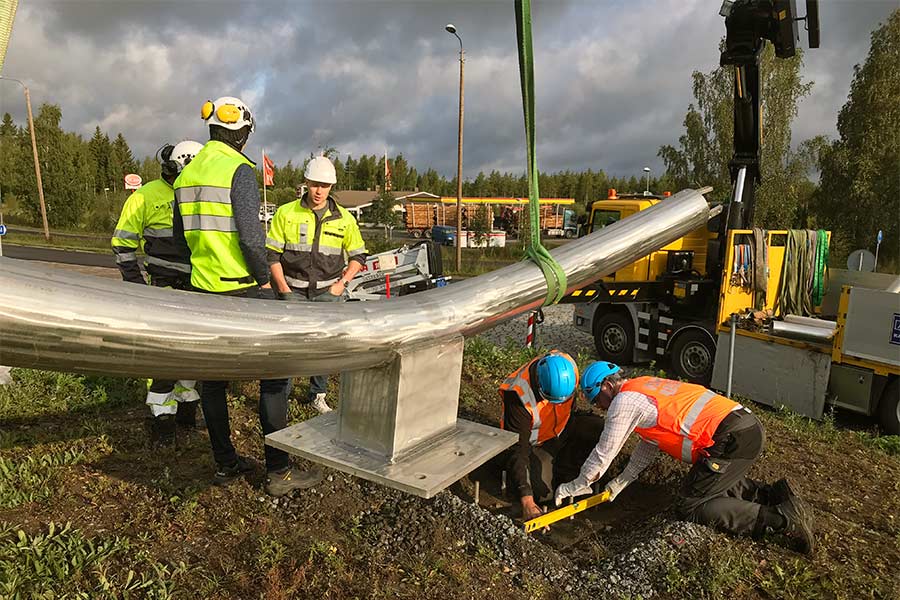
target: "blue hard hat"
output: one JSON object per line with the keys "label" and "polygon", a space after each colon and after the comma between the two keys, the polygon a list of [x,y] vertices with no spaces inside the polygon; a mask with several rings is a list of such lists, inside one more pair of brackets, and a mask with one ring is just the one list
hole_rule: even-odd
{"label": "blue hard hat", "polygon": [[607,377],[620,371],[620,367],[611,362],[601,361],[597,361],[588,366],[584,372],[581,379],[581,389],[586,399],[593,404],[595,399],[599,392],[603,382]]}
{"label": "blue hard hat", "polygon": [[575,392],[577,381],[576,367],[572,360],[559,354],[551,353],[538,360],[536,372],[538,380],[538,386],[541,396],[546,400],[552,403],[563,403]]}

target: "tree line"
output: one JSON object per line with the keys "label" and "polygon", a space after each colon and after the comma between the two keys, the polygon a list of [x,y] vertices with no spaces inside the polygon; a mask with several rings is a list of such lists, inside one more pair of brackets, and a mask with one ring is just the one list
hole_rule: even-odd
{"label": "tree line", "polygon": [[[818,136],[793,145],[790,131],[801,100],[809,94],[814,83],[802,78],[803,53],[787,60],[776,59],[770,45],[765,49],[760,66],[763,111],[762,180],[758,189],[755,225],[767,228],[826,228],[832,230],[832,253],[839,262],[854,248],[874,248],[876,231],[885,232],[880,256],[897,267],[900,255],[900,94],[900,9],[873,32],[866,62],[856,66],[848,99],[838,115],[836,140]],[[112,138],[98,126],[89,140],[60,128],[61,108],[53,104],[43,104],[34,118],[49,218],[51,226],[109,231],[126,196],[121,182],[125,173],[136,172],[147,182],[159,176],[159,166],[153,156],[137,161],[121,132]],[[727,203],[732,193],[728,165],[732,150],[732,70],[720,67],[707,73],[692,73],[694,100],[687,108],[682,136],[673,144],[660,147],[658,154],[667,168],[664,174],[649,181],[654,192],[713,186],[712,199]],[[0,125],[0,193],[22,221],[36,225],[40,218],[28,130],[5,114]],[[542,197],[573,197],[581,208],[605,196],[609,187],[624,192],[642,192],[644,181],[636,176],[611,176],[600,168],[577,171],[570,170],[539,174]],[[334,161],[337,173],[336,190],[385,190],[384,155],[341,156],[334,147],[321,151]],[[456,181],[430,168],[419,171],[402,153],[388,158],[391,191],[424,191],[443,196],[456,195]],[[527,195],[526,174],[491,171],[463,181],[464,196],[521,197]],[[267,190],[267,201],[280,205],[295,198],[308,157],[302,164],[276,164],[273,187]],[[257,172],[262,186],[261,166]]]}

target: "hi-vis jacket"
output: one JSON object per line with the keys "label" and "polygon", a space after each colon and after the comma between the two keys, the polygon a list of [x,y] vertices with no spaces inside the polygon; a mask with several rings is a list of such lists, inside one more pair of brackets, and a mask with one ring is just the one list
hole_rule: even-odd
{"label": "hi-vis jacket", "polygon": [[184,227],[184,235],[190,249],[192,269],[191,285],[200,290],[218,293],[231,292],[252,286],[257,283],[249,271],[240,247],[238,232],[231,203],[231,187],[234,174],[241,165],[256,166],[240,152],[221,142],[213,140],[208,142],[189,164],[184,168],[175,182],[175,194]]}
{"label": "hi-vis jacket", "polygon": [[307,193],[301,198],[279,207],[272,219],[266,242],[268,263],[272,264],[281,262],[287,284],[296,289],[321,289],[336,283],[341,276],[347,264],[345,258],[365,264],[366,250],[358,225],[354,217],[329,196],[326,203],[327,208],[320,221],[309,206]]}
{"label": "hi-vis jacket", "polygon": [[643,439],[658,446],[663,451],[677,459],[689,463],[694,463],[703,450],[713,445],[713,435],[723,419],[740,405],[699,385],[651,377],[639,377],[625,382],[620,390],[638,392],[650,398],[655,403],[658,413],[657,424],[648,428],[636,428],[635,432]]}
{"label": "hi-vis jacket", "polygon": [[138,264],[137,252],[139,248],[146,254],[145,265],[151,276],[187,278],[191,271],[190,259],[185,249],[176,245],[173,236],[173,213],[174,191],[172,186],[163,179],[157,179],[142,186],[129,196],[124,205],[111,241],[117,264],[125,280],[137,283],[145,283]]}
{"label": "hi-vis jacket", "polygon": [[[541,444],[560,435],[564,429],[570,417],[574,403],[574,396],[561,403],[552,403],[536,395],[531,384],[530,368],[542,357],[537,357],[508,376],[500,386],[499,391],[502,401],[505,391],[512,391],[516,393],[531,416],[532,420],[530,439],[532,446]],[[561,352],[556,353],[572,360],[568,354]],[[503,417],[501,412],[500,428],[504,428]],[[578,375],[576,366],[576,381]]]}

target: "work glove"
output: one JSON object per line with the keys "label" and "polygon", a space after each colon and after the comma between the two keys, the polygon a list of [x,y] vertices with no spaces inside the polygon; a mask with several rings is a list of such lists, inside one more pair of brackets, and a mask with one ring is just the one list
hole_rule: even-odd
{"label": "work glove", "polygon": [[278,299],[276,293],[274,289],[270,287],[271,288],[259,288],[258,293],[258,297],[261,299],[274,300]]}
{"label": "work glove", "polygon": [[296,293],[290,292],[277,292],[278,299],[282,301],[293,302],[299,302],[300,300]]}
{"label": "work glove", "polygon": [[592,490],[590,486],[583,477],[580,476],[571,482],[562,484],[556,489],[554,500],[556,506],[560,506],[565,499],[570,497],[574,498],[578,496],[591,494]]}
{"label": "work glove", "polygon": [[609,501],[612,502],[633,480],[621,475],[620,476],[608,482],[604,491],[610,493]]}

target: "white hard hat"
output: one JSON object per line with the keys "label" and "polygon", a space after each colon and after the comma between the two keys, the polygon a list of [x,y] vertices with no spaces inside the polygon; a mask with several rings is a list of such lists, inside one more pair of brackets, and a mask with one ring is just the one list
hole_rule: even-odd
{"label": "white hard hat", "polygon": [[202,150],[203,145],[198,142],[190,140],[185,140],[175,145],[169,158],[177,163],[179,172]]}
{"label": "white hard hat", "polygon": [[238,130],[249,125],[251,133],[256,126],[249,107],[239,98],[225,96],[213,101],[206,101],[201,108],[201,117],[210,124],[218,125],[230,130]]}
{"label": "white hard hat", "polygon": [[331,161],[325,156],[317,156],[310,160],[307,164],[304,174],[305,179],[334,185],[337,181],[335,168]]}

